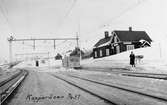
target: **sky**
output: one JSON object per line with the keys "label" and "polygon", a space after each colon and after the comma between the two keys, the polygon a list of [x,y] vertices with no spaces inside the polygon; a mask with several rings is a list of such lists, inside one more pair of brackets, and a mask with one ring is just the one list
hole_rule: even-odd
{"label": "sky", "polygon": [[[79,35],[81,48],[88,50],[92,48],[95,43],[100,39],[104,37],[104,31],[106,30],[110,31],[117,30],[128,30],[128,27],[131,25],[133,30],[142,30],[146,31],[155,43],[160,45],[164,56],[167,51],[166,45],[167,37],[166,29],[167,25],[167,12],[164,10],[167,10],[167,0],[11,0],[0,0],[0,39],[1,59],[8,59],[9,54],[7,38],[11,35],[17,39],[22,38],[59,38],[76,37],[77,32]],[[74,48],[76,46],[76,42],[70,41],[56,41],[56,50],[53,49],[53,42],[46,41],[42,41],[37,43],[36,51],[32,50],[32,42],[25,42],[13,43],[13,55],[17,53],[34,52],[46,52],[50,51],[55,53],[60,52],[62,53],[69,50]]]}

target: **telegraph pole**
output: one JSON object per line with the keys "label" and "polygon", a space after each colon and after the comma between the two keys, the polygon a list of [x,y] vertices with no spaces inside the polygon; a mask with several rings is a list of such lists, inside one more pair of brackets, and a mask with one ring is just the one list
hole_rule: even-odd
{"label": "telegraph pole", "polygon": [[81,29],[80,20],[80,8],[78,8],[78,18],[77,16],[78,20],[78,27],[77,40],[78,38],[77,43],[77,47],[78,45],[79,50],[80,62],[82,58],[81,51],[81,45],[78,44],[80,44],[79,41],[79,37],[81,33],[80,31],[81,31],[80,27]]}
{"label": "telegraph pole", "polygon": [[36,38],[32,39],[34,38],[28,39],[16,39],[12,36],[11,36],[7,39],[9,42],[9,59],[11,63],[13,60],[13,55],[12,57],[13,52],[12,49],[12,45],[13,43],[11,42],[24,41],[24,42],[27,41],[33,42],[33,50],[37,49],[36,48],[36,41],[46,40],[53,41],[53,46],[55,50],[56,48],[55,41],[58,40],[76,40],[77,42],[77,46],[79,49],[79,40],[78,33],[76,38],[38,38],[34,39]]}
{"label": "telegraph pole", "polygon": [[78,49],[79,47],[79,38],[78,33],[77,31],[76,35],[77,47]]}
{"label": "telegraph pole", "polygon": [[162,58],[162,54],[161,45],[159,42],[159,46],[160,58]]}
{"label": "telegraph pole", "polygon": [[33,49],[35,52],[35,40],[33,40]]}
{"label": "telegraph pole", "polygon": [[13,61],[12,56],[12,41],[9,41],[9,61],[12,62]]}
{"label": "telegraph pole", "polygon": [[[14,42],[19,41],[25,41],[23,42],[28,41],[32,41],[33,43],[33,50],[37,49],[36,48],[36,41],[39,41],[44,40],[42,41],[46,40],[53,41],[53,46],[55,50],[56,48],[55,41],[58,40],[79,40],[78,36],[77,38],[38,38],[34,39],[36,38],[32,39],[33,38],[29,39],[15,39],[12,37],[11,36],[8,40],[11,44],[12,46],[12,41],[16,41]],[[77,43],[78,43],[78,42],[77,41]]]}
{"label": "telegraph pole", "polygon": [[14,39],[13,36],[11,36],[7,39],[9,42],[9,62],[12,62],[13,61],[12,52],[12,40]]}
{"label": "telegraph pole", "polygon": [[[81,50],[79,45],[79,33],[77,32],[77,34],[76,34],[76,41],[77,41],[77,50],[79,50],[79,57],[80,57],[80,61],[81,61]],[[77,52],[78,52],[78,51]]]}
{"label": "telegraph pole", "polygon": [[54,41],[54,51],[56,49],[55,40]]}

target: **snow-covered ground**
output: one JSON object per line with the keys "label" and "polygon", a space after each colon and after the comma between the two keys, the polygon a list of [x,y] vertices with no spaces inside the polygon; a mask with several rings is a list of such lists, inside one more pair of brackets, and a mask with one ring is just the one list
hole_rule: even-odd
{"label": "snow-covered ground", "polygon": [[[39,67],[45,67],[54,66],[58,66],[58,67],[62,65],[62,61],[60,60],[48,59],[50,60],[45,60],[45,62],[40,61],[42,60],[38,60],[39,62]],[[36,61],[32,60],[28,61],[24,61],[16,66],[15,65],[16,69],[18,67],[35,67],[35,65]]]}
{"label": "snow-covered ground", "polygon": [[[136,55],[143,55],[144,57],[139,64],[139,62],[138,61],[135,68],[133,68],[133,71],[141,72],[145,72],[162,73],[167,73],[167,60],[163,55],[158,44],[154,44],[153,42],[152,47],[142,48],[133,50],[133,51],[135,54]],[[127,51],[122,53],[110,56],[96,59],[91,58],[89,59],[81,60],[81,65],[82,67],[91,68],[123,68],[127,70],[132,70],[131,66],[129,64],[129,55],[131,51]],[[62,67],[62,62],[61,60],[57,60],[51,59],[51,60],[44,62],[46,63],[39,62],[39,66],[42,70],[46,70],[45,67]],[[35,67],[35,61],[28,61],[22,63],[15,67]]]}
{"label": "snow-covered ground", "polygon": [[19,73],[19,70],[15,69],[2,70],[1,68],[0,75],[0,82],[1,82],[9,78],[18,73]]}
{"label": "snow-covered ground", "polygon": [[[143,55],[144,57],[141,61],[141,62],[136,64],[136,68],[133,68],[133,70],[135,70],[139,72],[145,72],[162,73],[167,73],[167,62],[166,58],[163,58],[158,45],[153,45],[152,47],[142,48],[133,50],[133,51],[135,54],[136,55]],[[105,68],[125,68],[131,70],[132,70],[130,65],[129,64],[129,56],[131,51],[129,51],[118,54],[111,56],[95,59],[92,58],[84,60],[81,61],[81,65],[84,67]]]}

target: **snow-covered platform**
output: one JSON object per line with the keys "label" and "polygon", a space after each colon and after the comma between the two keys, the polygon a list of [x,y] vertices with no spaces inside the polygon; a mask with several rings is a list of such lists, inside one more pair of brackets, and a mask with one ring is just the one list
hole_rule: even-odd
{"label": "snow-covered platform", "polygon": [[136,54],[134,55],[142,55],[145,57],[139,61],[141,62],[137,61],[135,69],[134,67],[133,69],[129,63],[129,55],[131,51],[129,51],[118,54],[111,56],[95,59],[92,58],[84,60],[81,61],[81,65],[83,69],[95,70],[99,70],[102,69],[103,71],[118,70],[118,69],[121,70],[136,72],[149,73],[163,73],[167,74],[167,60],[161,56],[159,52],[157,50],[156,46],[152,48],[143,48],[134,50],[132,51]]}

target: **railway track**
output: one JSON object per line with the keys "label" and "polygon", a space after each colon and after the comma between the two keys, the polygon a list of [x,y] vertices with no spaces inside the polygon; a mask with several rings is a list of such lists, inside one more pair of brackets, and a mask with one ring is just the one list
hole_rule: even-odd
{"label": "railway track", "polygon": [[[129,70],[130,69],[121,68],[112,68],[117,70],[106,69],[109,70],[110,70],[109,73],[121,74],[123,76],[140,77],[145,78],[160,79],[167,80],[167,74],[153,73],[142,73],[138,72],[126,71],[125,70]],[[102,68],[99,70],[103,70],[103,73],[104,71],[105,70],[107,70]],[[93,71],[96,71],[97,67],[96,69]],[[89,69],[85,69],[83,70],[87,70]],[[109,71],[107,71],[104,72],[108,72]],[[122,69],[126,69],[124,70]]]}
{"label": "railway track", "polygon": [[[102,100],[104,100],[104,102],[105,102],[112,105],[118,105],[118,104],[102,96],[87,89],[78,85],[73,82],[59,76],[53,74],[49,74],[56,78],[66,82],[67,83],[76,87],[94,96]],[[125,103],[125,105],[126,105],[126,104]]]}
{"label": "railway track", "polygon": [[136,73],[130,72],[132,73],[121,73],[121,75],[125,76],[138,77],[149,78],[156,79],[160,79],[167,80],[167,74],[163,74],[149,73]]}
{"label": "railway track", "polygon": [[[146,92],[136,91],[138,90],[132,89],[131,89],[117,85],[113,84],[109,84],[105,83],[99,81],[86,78],[76,76],[67,74],[66,75],[64,74],[60,74],[65,76],[56,75],[54,74],[50,74],[53,76],[66,82],[78,88],[82,89],[82,90],[87,92],[103,100],[108,103],[111,103],[113,105],[119,105],[118,103],[113,101],[112,99],[112,101],[108,98],[106,98],[95,92],[93,92],[85,87],[81,86],[78,84],[77,84],[69,79],[70,76],[70,78],[74,78],[79,80],[83,80],[87,82],[89,82],[100,85],[105,86],[112,88],[115,88],[122,91],[126,91],[126,92],[142,96],[155,100],[165,103],[166,103],[165,105],[167,104],[167,97],[165,97],[158,95],[154,94],[150,94]],[[68,78],[63,78],[65,77],[64,76],[69,77]],[[123,104],[126,105],[128,104]]]}
{"label": "railway track", "polygon": [[0,93],[0,105],[4,103],[13,92],[19,85],[24,79],[27,75],[29,73],[27,71],[21,70],[20,71],[20,72],[14,75],[6,80],[1,82],[0,85],[0,90],[1,88]]}
{"label": "railway track", "polygon": [[124,76],[137,77],[147,78],[156,79],[160,79],[167,80],[167,74],[153,73],[144,73],[136,72],[132,72],[118,71],[111,71],[110,73],[122,74],[120,75]]}

